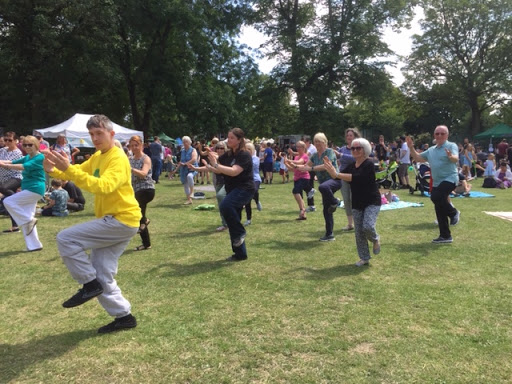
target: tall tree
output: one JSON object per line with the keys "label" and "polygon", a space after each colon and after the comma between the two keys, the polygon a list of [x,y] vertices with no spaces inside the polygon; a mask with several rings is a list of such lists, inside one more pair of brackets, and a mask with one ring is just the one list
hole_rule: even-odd
{"label": "tall tree", "polygon": [[422,84],[429,86],[442,83],[449,84],[467,104],[471,111],[470,131],[473,136],[481,131],[481,117],[483,112],[509,100],[512,93],[512,40],[509,35],[512,28],[512,2],[508,0],[420,0],[426,18],[420,23],[424,33],[420,36],[414,36],[413,52],[408,58],[409,81],[412,87],[417,87]]}
{"label": "tall tree", "polygon": [[406,2],[399,0],[262,0],[258,2],[259,19],[257,25],[259,29],[270,37],[268,46],[271,50],[271,55],[280,61],[273,74],[283,86],[293,90],[299,107],[300,123],[299,129],[310,133],[322,128],[320,116],[332,106],[344,105],[347,96],[353,93],[368,94],[372,95],[378,93],[380,86],[386,79],[383,68],[385,62],[375,59],[380,55],[385,55],[390,52],[382,39],[382,26],[406,21],[415,2]]}

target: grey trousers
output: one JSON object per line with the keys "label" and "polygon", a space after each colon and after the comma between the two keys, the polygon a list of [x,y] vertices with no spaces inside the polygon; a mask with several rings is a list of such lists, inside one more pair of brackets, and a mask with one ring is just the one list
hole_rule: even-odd
{"label": "grey trousers", "polygon": [[[123,296],[114,277],[117,273],[118,265],[118,260],[133,236],[137,233],[138,228],[126,226],[111,216],[106,216],[102,218],[79,224],[61,231],[57,236],[57,245],[63,261],[73,278],[81,285],[96,279],[101,283],[104,291],[97,299],[103,307],[111,316],[122,317],[131,313],[131,305]],[[85,252],[90,249],[90,256]]]}
{"label": "grey trousers", "polygon": [[371,257],[368,244],[368,241],[375,242],[380,238],[376,231],[376,221],[380,210],[380,206],[375,205],[371,205],[362,210],[356,209],[352,209],[354,219],[355,235],[357,249],[360,260],[369,260]]}

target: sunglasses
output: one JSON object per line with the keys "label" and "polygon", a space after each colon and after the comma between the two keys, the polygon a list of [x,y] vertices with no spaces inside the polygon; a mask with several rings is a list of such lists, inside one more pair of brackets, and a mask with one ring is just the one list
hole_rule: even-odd
{"label": "sunglasses", "polygon": [[12,142],[15,140],[8,138],[4,138],[4,142]]}
{"label": "sunglasses", "polygon": [[222,147],[217,147],[216,150],[226,150]]}
{"label": "sunglasses", "polygon": [[25,147],[31,147],[34,145],[30,143],[30,144],[23,143],[22,146]]}
{"label": "sunglasses", "polygon": [[360,150],[363,148],[359,146],[357,147],[351,147],[350,150],[353,151]]}

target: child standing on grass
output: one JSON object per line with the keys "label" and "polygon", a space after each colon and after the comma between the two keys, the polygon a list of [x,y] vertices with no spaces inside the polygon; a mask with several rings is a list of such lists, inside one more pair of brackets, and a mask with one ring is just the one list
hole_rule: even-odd
{"label": "child standing on grass", "polygon": [[[131,169],[128,158],[122,149],[115,146],[113,124],[105,115],[95,115],[90,118],[87,124],[90,136],[97,151],[84,163],[77,165],[70,165],[68,157],[56,151],[45,151],[44,169],[54,177],[74,181],[76,185],[95,194],[95,215],[97,219],[65,229],[57,235],[57,243],[60,255],[73,278],[83,286],[76,294],[62,304],[66,308],[76,307],[96,297],[103,307],[116,320],[98,329],[98,333],[108,333],[136,327],[137,323],[135,318],[131,313],[131,305],[123,296],[114,278],[118,268],[118,260],[131,239],[136,234],[140,224],[141,212],[131,184]],[[90,256],[85,252],[90,249]]]}
{"label": "child standing on grass", "polygon": [[53,189],[49,197],[49,203],[43,207],[42,212],[41,211],[42,216],[57,216],[61,217],[68,216],[69,212],[67,208],[67,202],[69,199],[69,195],[67,191],[62,188],[62,181],[59,179],[53,179],[51,182],[52,189]]}
{"label": "child standing on grass", "polygon": [[288,169],[285,163],[286,157],[286,156],[285,152],[280,152],[279,155],[280,168],[279,172],[282,177],[282,183],[288,183],[289,181],[289,174]]}

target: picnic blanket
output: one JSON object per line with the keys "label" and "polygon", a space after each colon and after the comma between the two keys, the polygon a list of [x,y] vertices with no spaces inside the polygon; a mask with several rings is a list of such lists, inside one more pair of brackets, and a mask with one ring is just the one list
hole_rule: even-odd
{"label": "picnic blanket", "polygon": [[[422,203],[409,202],[401,201],[396,201],[398,202],[394,202],[387,204],[385,204],[381,205],[381,211],[397,209],[412,207],[422,207],[425,205]],[[344,202],[342,201],[339,206],[342,208],[344,207]]]}
{"label": "picnic blanket", "polygon": [[[494,197],[496,196],[488,193],[477,191],[471,191],[468,197],[479,198],[487,198]],[[466,197],[462,195],[454,196],[452,193],[451,197],[461,198]],[[427,192],[425,192],[425,196],[430,197],[430,194]]]}
{"label": "picnic blanket", "polygon": [[492,216],[498,217],[505,220],[512,221],[512,212],[494,212],[482,211],[485,213]]}

